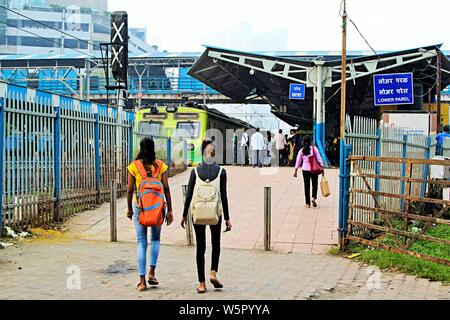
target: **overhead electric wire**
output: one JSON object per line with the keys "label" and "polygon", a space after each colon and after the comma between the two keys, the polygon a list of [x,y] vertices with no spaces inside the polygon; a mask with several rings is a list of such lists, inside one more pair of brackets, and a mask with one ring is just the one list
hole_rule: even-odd
{"label": "overhead electric wire", "polygon": [[101,48],[90,41],[82,39],[63,31],[46,24],[40,21],[34,19],[18,12],[7,7],[0,5],[0,8],[7,10],[15,14],[30,20],[46,27],[47,28],[60,32],[60,33],[68,36],[83,42],[87,44],[91,45],[95,48]]}
{"label": "overhead electric wire", "polygon": [[360,30],[350,17],[347,12],[348,11],[343,12],[343,8],[344,0],[341,1],[339,16],[340,15],[342,18],[344,13],[348,19],[353,25],[359,34],[369,47],[374,54],[378,57],[379,57],[379,54],[373,48],[368,41],[364,36]]}
{"label": "overhead electric wire", "polygon": [[368,41],[364,36],[357,26],[349,16],[347,14],[347,17],[349,20],[353,25],[362,38],[366,43],[375,55],[379,57],[378,53],[375,51]]}
{"label": "overhead electric wire", "polygon": [[[3,21],[0,21],[0,23],[2,23],[10,27],[15,28],[22,31],[33,35],[39,38],[51,43],[56,44],[61,47],[62,43],[63,42],[57,42],[49,39],[27,30],[13,25]],[[84,55],[88,55],[94,58],[96,58],[94,55],[78,50],[77,49],[64,46],[63,45],[64,48],[78,52]]]}

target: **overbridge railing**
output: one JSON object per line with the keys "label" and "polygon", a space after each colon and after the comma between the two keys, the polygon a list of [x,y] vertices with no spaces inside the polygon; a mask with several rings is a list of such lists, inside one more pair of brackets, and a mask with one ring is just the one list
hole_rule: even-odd
{"label": "overbridge railing", "polygon": [[[435,166],[450,167],[450,160],[435,160],[365,156],[349,156],[347,161],[350,166],[349,179],[348,230],[344,241],[353,241],[374,247],[385,249],[396,253],[405,254],[426,260],[450,266],[450,261],[442,256],[425,254],[416,245],[418,241],[434,243],[448,249],[450,245],[450,240],[439,237],[432,230],[439,226],[450,226],[450,201],[442,199],[432,191],[436,186],[445,187],[450,187],[450,180],[437,180],[415,175],[416,171],[423,172],[425,166]],[[399,183],[404,187],[387,192],[380,191],[375,185],[378,180],[395,183]],[[370,168],[367,163],[377,168],[380,164],[387,164],[404,169],[375,173],[369,172],[365,168]],[[398,200],[401,204],[399,209],[392,206],[392,199]],[[428,186],[426,194],[422,195],[421,191],[423,183]],[[401,171],[405,174],[399,175],[394,173]]]}

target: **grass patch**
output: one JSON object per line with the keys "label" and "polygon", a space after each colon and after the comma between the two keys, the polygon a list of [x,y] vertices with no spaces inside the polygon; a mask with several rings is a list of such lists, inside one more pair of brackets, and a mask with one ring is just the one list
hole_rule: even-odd
{"label": "grass patch", "polygon": [[[429,279],[433,281],[441,281],[450,284],[450,267],[445,265],[419,259],[408,255],[398,254],[382,249],[372,248],[356,243],[351,243],[345,255],[347,257],[352,254],[357,253],[362,254],[354,259],[371,265],[375,265],[381,268],[395,271],[399,271],[419,277]],[[417,240],[409,250],[419,253],[450,260],[450,246],[442,244],[430,242],[422,240]],[[450,240],[450,226],[442,225],[431,227],[425,234],[427,235]],[[377,241],[393,246],[397,246],[393,236],[379,237]],[[339,252],[332,248],[328,253],[336,255]]]}

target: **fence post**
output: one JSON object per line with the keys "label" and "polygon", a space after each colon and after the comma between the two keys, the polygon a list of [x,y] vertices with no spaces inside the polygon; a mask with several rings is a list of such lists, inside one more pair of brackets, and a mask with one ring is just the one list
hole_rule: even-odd
{"label": "fence post", "polygon": [[4,112],[5,114],[4,105],[4,98],[0,96],[0,151],[0,239],[2,238],[3,218],[3,213],[2,209],[3,205],[3,156],[5,146],[4,145],[5,136],[4,133]]}
{"label": "fence post", "polygon": [[340,250],[344,251],[346,247],[346,243],[345,239],[347,235],[348,231],[349,204],[350,188],[350,161],[347,160],[351,156],[352,150],[352,145],[346,145],[342,138],[340,149],[340,186],[339,209],[339,242]]}
{"label": "fence post", "polygon": [[[192,220],[190,211],[189,209],[186,219],[186,236],[187,244],[188,246],[192,246],[194,245],[193,240],[193,231]],[[186,201],[186,197],[188,185],[184,185],[182,186],[183,198],[183,203],[187,202]]]}
{"label": "fence post", "polygon": [[168,172],[168,176],[170,177],[172,172],[171,167],[172,148],[172,139],[170,136],[167,141],[167,158]]}
{"label": "fence post", "polygon": [[[427,137],[426,141],[425,158],[426,160],[430,160],[431,156],[431,143],[432,145],[431,139],[432,141],[431,137]],[[422,185],[421,194],[421,196],[425,198],[427,193],[427,183],[428,182],[424,181]],[[429,165],[424,165],[423,176],[423,180],[426,180],[428,179],[429,171]]]}
{"label": "fence post", "polygon": [[117,205],[116,201],[117,195],[117,184],[115,180],[111,180],[110,190],[110,241],[113,242],[117,242]]}
{"label": "fence post", "polygon": [[95,166],[96,186],[96,190],[97,194],[96,199],[96,203],[99,204],[101,203],[101,179],[100,158],[100,129],[99,116],[98,112],[96,113],[95,114],[94,135],[95,159]]}
{"label": "fence post", "polygon": [[[381,157],[381,129],[377,129],[377,133],[376,150],[376,157]],[[376,163],[375,169],[375,173],[377,176],[380,175],[381,168],[381,164],[378,160]],[[375,191],[378,192],[380,191],[380,179],[377,177],[375,181]]]}
{"label": "fence post", "polygon": [[133,160],[133,156],[134,138],[134,121],[132,121],[130,126],[129,133],[129,162],[131,163]]}
{"label": "fence post", "polygon": [[54,151],[55,157],[54,161],[55,181],[55,185],[54,196],[55,200],[54,209],[54,218],[53,216],[55,222],[60,222],[61,196],[61,135],[61,120],[60,116],[61,108],[58,106],[54,106],[55,113],[54,134]]}
{"label": "fence post", "polygon": [[[402,147],[403,145],[402,152],[402,158],[405,159],[407,158],[407,149],[408,137],[405,133],[403,136],[403,140]],[[407,164],[405,163],[402,164],[401,172],[402,178],[405,178],[406,176],[406,170]],[[401,195],[405,195],[406,189],[406,185],[405,181],[401,181]],[[402,212],[405,204],[405,201],[402,197],[400,207]]]}
{"label": "fence post", "polygon": [[271,251],[271,187],[265,187],[264,190],[264,245],[265,251]]}

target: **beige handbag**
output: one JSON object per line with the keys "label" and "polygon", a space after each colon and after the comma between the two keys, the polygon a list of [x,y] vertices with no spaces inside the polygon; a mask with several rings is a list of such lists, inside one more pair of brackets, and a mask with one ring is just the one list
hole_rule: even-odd
{"label": "beige handbag", "polygon": [[322,196],[325,197],[325,198],[330,196],[331,195],[328,181],[327,180],[325,177],[325,175],[323,175],[322,178],[320,185],[321,187]]}

